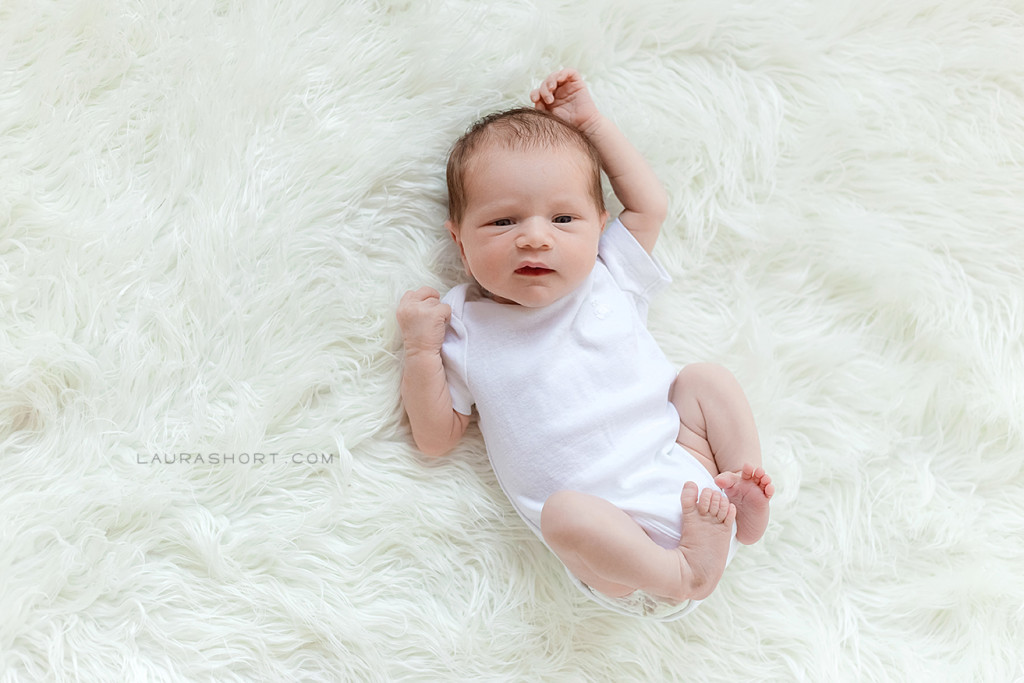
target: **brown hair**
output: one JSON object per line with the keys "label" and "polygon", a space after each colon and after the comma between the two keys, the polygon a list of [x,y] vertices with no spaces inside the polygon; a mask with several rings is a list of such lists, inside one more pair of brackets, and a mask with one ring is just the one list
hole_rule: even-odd
{"label": "brown hair", "polygon": [[493,113],[479,120],[452,146],[447,165],[447,178],[449,217],[456,225],[461,221],[466,207],[466,176],[470,161],[487,143],[496,143],[508,149],[529,149],[547,146],[560,146],[582,152],[592,170],[591,194],[599,211],[604,211],[605,207],[600,173],[601,169],[599,152],[581,131],[551,114],[525,107]]}

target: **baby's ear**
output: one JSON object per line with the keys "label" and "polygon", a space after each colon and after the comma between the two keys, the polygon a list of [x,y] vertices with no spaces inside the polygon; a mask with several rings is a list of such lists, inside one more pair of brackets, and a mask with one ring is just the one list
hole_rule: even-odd
{"label": "baby's ear", "polygon": [[472,273],[470,267],[460,236],[458,225],[450,219],[445,222],[445,226],[453,240],[456,244],[459,250],[459,255],[465,269],[466,273],[472,277]]}

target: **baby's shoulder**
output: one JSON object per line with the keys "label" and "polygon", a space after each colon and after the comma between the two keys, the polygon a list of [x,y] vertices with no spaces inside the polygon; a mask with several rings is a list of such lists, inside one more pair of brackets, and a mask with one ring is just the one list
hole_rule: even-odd
{"label": "baby's shoulder", "polygon": [[467,283],[457,285],[448,291],[442,298],[442,302],[451,306],[453,313],[460,311],[464,308],[467,298],[470,285]]}
{"label": "baby's shoulder", "polygon": [[469,314],[468,305],[483,298],[483,292],[476,283],[464,283],[454,287],[441,298],[441,302],[446,304],[452,306],[452,317],[462,319],[466,318]]}
{"label": "baby's shoulder", "polygon": [[452,310],[452,315],[456,317],[464,317],[466,304],[480,299],[482,295],[480,291],[479,286],[474,283],[464,283],[455,286],[446,293],[442,298],[442,302],[449,305]]}

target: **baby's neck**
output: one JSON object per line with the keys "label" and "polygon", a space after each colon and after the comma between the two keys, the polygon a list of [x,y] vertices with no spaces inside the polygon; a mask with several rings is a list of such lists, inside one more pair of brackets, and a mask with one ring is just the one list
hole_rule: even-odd
{"label": "baby's neck", "polygon": [[517,302],[504,298],[489,291],[481,287],[481,291],[484,297],[490,299],[496,303],[505,305],[509,305],[520,306]]}

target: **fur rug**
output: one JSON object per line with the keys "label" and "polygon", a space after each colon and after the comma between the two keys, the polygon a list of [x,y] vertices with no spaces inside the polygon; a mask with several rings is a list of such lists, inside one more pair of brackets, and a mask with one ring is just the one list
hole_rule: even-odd
{"label": "fur rug", "polygon": [[[668,1],[280,0],[11,0],[0,10],[0,680],[1021,680],[1024,672],[1024,9],[1020,0],[777,2]],[[673,363],[713,360],[732,368],[750,396],[778,493],[764,541],[741,550],[716,592],[694,615],[669,625],[616,616],[586,601],[514,514],[495,483],[475,428],[451,456],[432,462],[414,452],[397,396],[400,346],[393,312],[401,292],[427,283],[444,291],[462,278],[445,231],[443,167],[449,145],[478,115],[525,102],[540,77],[563,65],[581,69],[597,102],[647,156],[670,192],[671,211],[656,252],[675,282],[653,306],[650,326]]]}

